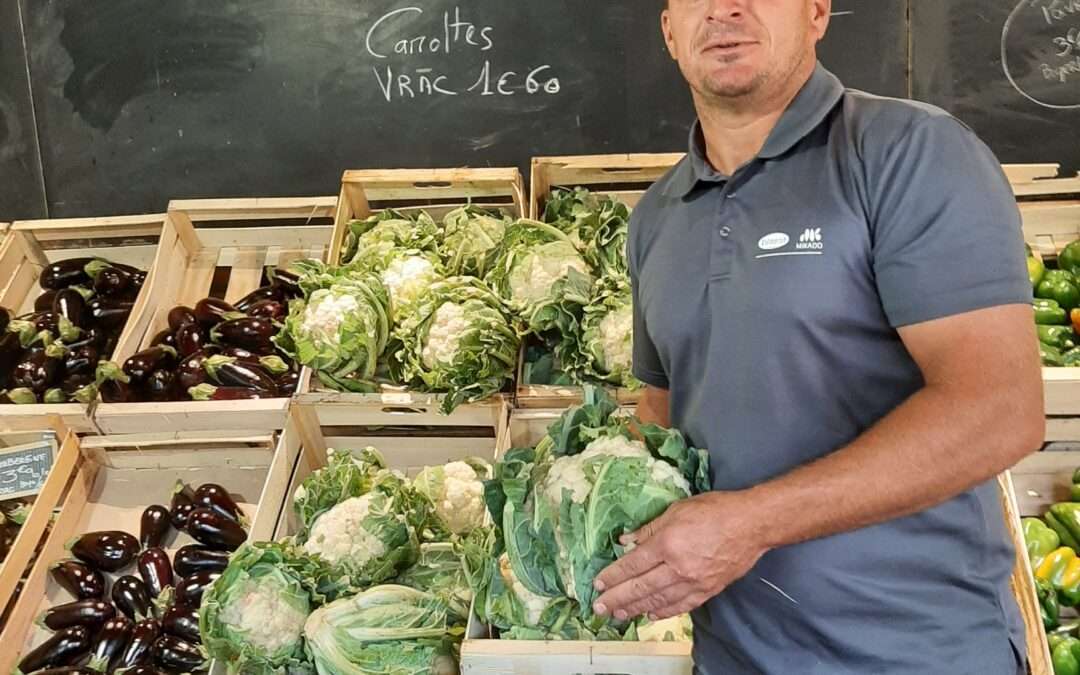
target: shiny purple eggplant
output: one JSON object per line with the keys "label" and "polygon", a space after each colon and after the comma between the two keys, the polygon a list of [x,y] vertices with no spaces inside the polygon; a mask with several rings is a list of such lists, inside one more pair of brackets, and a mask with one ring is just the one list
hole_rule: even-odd
{"label": "shiny purple eggplant", "polygon": [[69,542],[67,547],[76,558],[102,572],[117,572],[133,562],[139,550],[139,541],[133,536],[123,531],[99,531],[85,534],[78,537]]}

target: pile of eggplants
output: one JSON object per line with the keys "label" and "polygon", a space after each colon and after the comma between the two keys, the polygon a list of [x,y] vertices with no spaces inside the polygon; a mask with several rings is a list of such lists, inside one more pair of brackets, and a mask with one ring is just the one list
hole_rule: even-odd
{"label": "pile of eggplants", "polygon": [[[50,568],[51,577],[72,596],[70,601],[49,608],[36,619],[37,625],[53,633],[47,640],[22,656],[17,672],[26,675],[37,673],[125,673],[129,675],[168,675],[205,672],[209,666],[201,646],[198,613],[203,593],[227,566],[229,555],[246,540],[246,521],[237,503],[222,486],[208,482],[195,489],[178,481],[171,496],[170,506],[150,505],[141,514],[139,538],[122,531],[97,531],[78,536],[66,545],[72,557],[54,563]],[[179,548],[171,559],[164,547],[171,531],[185,532],[198,543]]]}
{"label": "pile of eggplants", "polygon": [[100,390],[103,402],[173,401],[178,400],[241,400],[288,397],[294,393],[299,380],[299,365],[277,349],[272,341],[288,311],[288,301],[302,295],[296,274],[280,269],[271,269],[266,273],[270,281],[233,304],[217,298],[203,298],[194,307],[175,306],[167,314],[168,326],[153,336],[149,346],[128,358],[120,367],[110,364],[102,370]]}
{"label": "pile of eggplants", "polygon": [[5,559],[19,533],[20,529],[28,516],[33,497],[27,498],[6,500],[0,503],[0,564]]}
{"label": "pile of eggplants", "polygon": [[88,403],[97,397],[98,364],[105,363],[112,352],[146,278],[146,272],[130,266],[97,258],[73,258],[52,263],[45,267],[38,279],[42,292],[35,301],[32,312],[16,317],[6,308],[0,308],[0,403],[16,404],[80,402]]}

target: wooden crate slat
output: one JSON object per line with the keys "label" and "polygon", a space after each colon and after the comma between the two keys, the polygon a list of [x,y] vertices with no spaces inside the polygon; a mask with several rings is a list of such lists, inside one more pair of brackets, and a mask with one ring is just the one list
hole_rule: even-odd
{"label": "wooden crate slat", "polygon": [[315,197],[266,197],[244,198],[177,200],[169,201],[168,210],[184,212],[194,222],[245,220],[265,220],[333,218],[338,197],[332,195]]}
{"label": "wooden crate slat", "polygon": [[262,228],[257,227],[197,229],[199,239],[204,248],[251,248],[263,250],[271,246],[302,249],[326,245],[332,232],[332,226],[327,225]]}
{"label": "wooden crate slat", "polygon": [[573,188],[579,186],[589,188],[596,185],[610,186],[598,191],[630,206],[636,205],[647,186],[660,178],[684,157],[685,153],[651,153],[647,154],[626,154],[554,157],[534,157],[531,164],[530,197],[530,217],[537,219],[542,217],[546,197],[554,187]]}
{"label": "wooden crate slat", "polygon": [[230,273],[228,285],[224,298],[227,302],[234,303],[259,287],[262,276],[264,255],[258,250],[244,248],[235,251],[230,269]]}
{"label": "wooden crate slat", "polygon": [[1003,164],[1002,168],[1009,182],[1015,184],[1022,184],[1034,182],[1039,179],[1054,178],[1057,176],[1060,168],[1060,163],[1038,163],[1034,164]]}
{"label": "wooden crate slat", "polygon": [[17,221],[13,224],[13,228],[32,233],[38,241],[48,242],[83,237],[92,231],[93,235],[111,238],[133,238],[155,236],[159,234],[165,214],[142,214],[140,215]]}

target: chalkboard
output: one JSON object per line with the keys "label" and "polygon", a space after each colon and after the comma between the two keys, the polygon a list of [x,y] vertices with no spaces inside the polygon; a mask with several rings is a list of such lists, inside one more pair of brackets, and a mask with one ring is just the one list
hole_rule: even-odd
{"label": "chalkboard", "polygon": [[944,107],[971,126],[1006,163],[1062,162],[1063,170],[1072,174],[1080,170],[1080,23],[1080,0],[1011,0],[989,3],[982,0],[938,0],[912,3],[913,96]]}
{"label": "chalkboard", "polygon": [[0,499],[10,499],[38,494],[53,464],[56,450],[55,437],[50,435],[40,441],[8,447],[0,448]]}
{"label": "chalkboard", "polygon": [[[161,210],[169,199],[223,196],[332,194],[345,168],[527,165],[533,155],[683,151],[693,112],[685,83],[665,50],[659,30],[660,0],[473,0],[255,0],[221,3],[192,0],[54,0],[46,3],[22,0],[50,216],[75,216]],[[849,85],[893,96],[907,94],[907,0],[835,0],[832,30],[821,50],[822,59]]]}
{"label": "chalkboard", "polygon": [[15,2],[0,2],[0,221],[46,216],[45,196],[34,120],[19,4]]}

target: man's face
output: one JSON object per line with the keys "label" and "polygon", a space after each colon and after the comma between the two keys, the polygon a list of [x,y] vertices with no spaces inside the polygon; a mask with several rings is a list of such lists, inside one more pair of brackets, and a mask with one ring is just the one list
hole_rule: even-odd
{"label": "man's face", "polygon": [[824,34],[828,24],[831,0],[670,0],[662,16],[662,26],[667,47],[694,91],[706,98],[734,99],[783,88],[788,79],[808,58],[813,60],[816,44]]}

